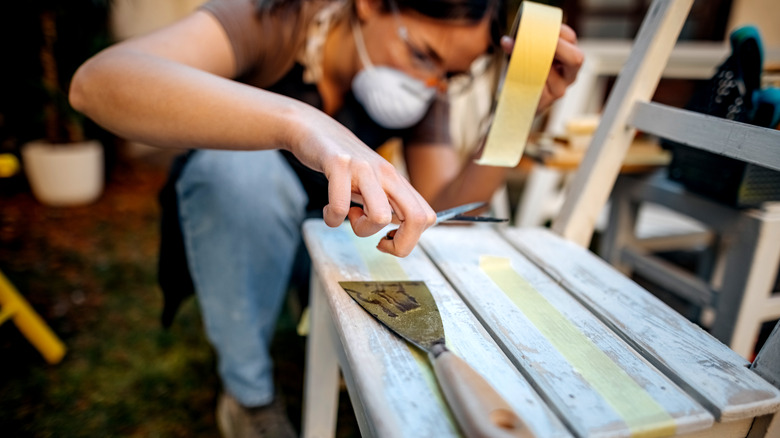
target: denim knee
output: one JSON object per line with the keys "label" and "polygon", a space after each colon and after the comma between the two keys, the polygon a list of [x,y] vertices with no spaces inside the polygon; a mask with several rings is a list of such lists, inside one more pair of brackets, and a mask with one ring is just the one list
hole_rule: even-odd
{"label": "denim knee", "polygon": [[271,362],[268,350],[300,238],[300,226],[304,218],[307,199],[297,177],[278,151],[246,152],[222,151],[199,151],[190,159],[177,184],[182,228],[188,260],[208,336],[218,355],[219,374],[228,390],[243,404],[250,406],[268,402],[273,396]]}

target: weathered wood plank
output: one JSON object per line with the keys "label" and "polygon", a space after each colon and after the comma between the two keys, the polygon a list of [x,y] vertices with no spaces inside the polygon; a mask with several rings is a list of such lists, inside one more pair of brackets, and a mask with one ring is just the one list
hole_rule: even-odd
{"label": "weathered wood plank", "polygon": [[[350,363],[352,379],[360,397],[368,422],[377,436],[422,437],[437,437],[458,436],[459,432],[450,418],[429,366],[412,348],[371,317],[340,288],[338,281],[408,279],[425,281],[436,301],[441,314],[448,345],[494,386],[538,436],[569,437],[570,433],[507,358],[436,268],[419,248],[406,258],[400,259],[380,253],[373,248],[377,238],[357,239],[347,226],[331,230],[320,220],[304,223],[304,236],[316,271],[322,282],[344,352],[344,359]],[[407,278],[387,278],[402,276]]]}
{"label": "weathered wood plank", "polygon": [[[752,438],[748,434],[752,429],[754,420],[749,418],[741,420],[725,423],[715,423],[712,428],[703,431],[693,432],[689,434],[684,434],[679,437],[682,438]],[[764,435],[758,435],[755,437],[761,437]],[[771,437],[769,434],[767,437]]]}
{"label": "weathered wood plank", "polygon": [[740,356],[697,326],[691,323],[651,294],[591,253],[575,244],[567,241],[545,229],[506,228],[502,232],[513,245],[543,269],[646,358],[714,414],[718,421],[727,422],[780,411],[780,392],[747,368],[748,363]]}
{"label": "weathered wood plank", "polygon": [[[424,249],[515,363],[574,432],[580,436],[628,436],[641,430],[649,436],[663,436],[668,433],[670,425],[678,433],[686,433],[711,427],[714,418],[687,394],[645,360],[546,274],[520,253],[491,228],[475,227],[438,227],[425,232],[421,242]],[[512,271],[517,273],[541,295],[546,303],[523,291],[520,299],[529,304],[518,303],[480,265],[480,256],[495,256],[509,259]],[[538,318],[531,314],[548,303],[551,307]],[[628,398],[632,401],[624,404],[635,406],[617,406]],[[591,350],[583,350],[583,344],[593,345]]]}
{"label": "weathered wood plank", "polygon": [[[321,282],[313,275],[310,292],[309,313],[310,330],[306,346],[304,393],[304,400],[301,437],[306,438],[334,438],[336,429],[339,379],[339,367],[338,352],[341,348],[340,343],[332,323],[322,287]],[[344,368],[345,379],[350,373],[350,369]],[[364,427],[360,421],[361,416],[358,412],[357,416],[362,431]]]}
{"label": "weathered wood plank", "polygon": [[675,108],[663,104],[648,102],[637,102],[628,123],[644,132],[652,134],[697,148],[776,170],[780,170],[780,131],[756,126]]}
{"label": "weathered wood plank", "polygon": [[656,1],[652,3],[639,30],[630,54],[609,96],[596,132],[578,171],[567,188],[565,201],[559,215],[553,222],[553,229],[559,234],[583,246],[588,246],[600,211],[606,203],[636,130],[628,126],[627,122],[636,101],[647,101],[651,99],[694,0],[676,0],[671,1]]}

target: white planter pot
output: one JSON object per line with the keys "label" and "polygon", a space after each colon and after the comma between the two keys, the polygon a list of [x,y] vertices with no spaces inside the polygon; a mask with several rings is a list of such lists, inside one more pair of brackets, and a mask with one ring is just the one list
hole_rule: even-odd
{"label": "white planter pot", "polygon": [[44,141],[36,141],[24,144],[21,151],[24,169],[34,195],[41,203],[54,206],[74,206],[88,204],[98,199],[103,190],[104,178],[104,162],[102,145],[97,141],[92,141],[63,145],[53,145]]}

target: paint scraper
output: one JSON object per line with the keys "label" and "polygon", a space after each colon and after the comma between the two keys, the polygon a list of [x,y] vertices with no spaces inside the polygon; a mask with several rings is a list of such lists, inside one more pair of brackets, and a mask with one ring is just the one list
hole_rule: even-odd
{"label": "paint scraper", "polygon": [[418,281],[346,281],[338,283],[363,308],[395,333],[427,353],[440,387],[455,417],[467,437],[530,437],[534,436],[507,402],[483,377],[462,359],[446,348],[443,326],[436,302],[424,282]]}

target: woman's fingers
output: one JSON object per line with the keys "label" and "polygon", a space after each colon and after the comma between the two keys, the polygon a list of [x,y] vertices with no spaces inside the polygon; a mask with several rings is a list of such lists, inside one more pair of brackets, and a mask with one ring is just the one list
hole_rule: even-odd
{"label": "woman's fingers", "polygon": [[[548,85],[548,91],[554,91],[553,96],[560,97],[567,86],[573,83],[584,60],[584,54],[577,45],[577,37],[572,28],[565,24],[562,24],[559,37],[554,56],[553,65],[550,72],[550,76],[555,83]],[[504,52],[511,55],[515,42],[513,38],[509,36],[503,36],[499,42]],[[558,83],[558,78],[563,79],[562,86]]]}
{"label": "woman's fingers", "polygon": [[435,223],[436,215],[430,206],[405,178],[399,176],[388,179],[385,186],[386,196],[399,225],[391,241],[382,237],[377,247],[380,251],[401,257],[407,256],[415,247],[422,233],[429,227]]}
{"label": "woman's fingers", "polygon": [[355,234],[361,237],[366,237],[374,234],[383,228],[392,221],[393,213],[385,193],[379,181],[375,176],[375,171],[369,168],[364,170],[362,175],[358,175],[358,189],[363,201],[363,208],[357,207],[351,208],[348,217]]}
{"label": "woman's fingers", "polygon": [[539,106],[537,111],[542,111],[551,106],[554,101],[560,98],[564,95],[566,90],[574,81],[584,60],[584,56],[582,52],[576,44],[576,34],[567,26],[561,28],[561,35],[559,38],[553,62],[541,97]]}
{"label": "woman's fingers", "polygon": [[[394,240],[381,239],[378,250],[397,256],[404,257],[412,251],[424,230],[435,222],[436,215],[424,199],[414,189],[408,181],[399,174],[391,164],[369,150],[368,153],[357,153],[352,156],[338,156],[323,166],[329,182],[329,203],[323,210],[324,221],[331,227],[339,226],[347,217],[356,235],[366,237],[375,234],[395,220],[400,224]],[[362,199],[363,207],[350,206],[350,200],[356,196]]]}
{"label": "woman's fingers", "polygon": [[577,38],[576,33],[571,27],[564,23],[561,26],[560,37],[569,42],[577,45]]}
{"label": "woman's fingers", "polygon": [[584,54],[576,44],[576,36],[573,41],[561,36],[559,39],[555,54],[554,63],[560,66],[557,72],[569,85],[576,79],[576,76],[584,60]]}
{"label": "woman's fingers", "polygon": [[[398,256],[407,256],[416,244],[424,230],[435,222],[436,216],[426,201],[392,165],[368,147],[351,132],[323,113],[306,107],[302,118],[308,121],[290,136],[289,149],[303,164],[324,174],[328,181],[328,204],[323,211],[324,221],[331,227],[340,226],[347,217],[356,234],[360,236],[373,235],[394,220],[399,220],[400,226],[396,238],[390,242],[383,241],[377,246],[380,250]],[[364,207],[350,207],[350,200],[360,199]]]}
{"label": "woman's fingers", "polygon": [[511,55],[512,52],[514,47],[515,42],[513,37],[507,36],[506,35],[501,37],[500,42],[501,47],[504,51],[506,54]]}
{"label": "woman's fingers", "polygon": [[399,206],[399,210],[404,212],[403,215],[404,218],[395,232],[392,239],[382,238],[377,246],[380,251],[402,257],[409,255],[416,245],[421,235],[424,231],[435,223],[436,219],[436,214],[425,201],[420,198],[421,202],[415,202],[404,208]]}
{"label": "woman's fingers", "polygon": [[347,216],[356,235],[360,237],[367,237],[373,235],[386,226],[386,225],[379,224],[371,219],[365,212],[364,208],[354,206],[350,208],[348,216]]}
{"label": "woman's fingers", "polygon": [[349,212],[351,197],[351,177],[348,171],[351,160],[349,156],[343,155],[339,155],[329,167],[330,171],[326,172],[326,176],[328,179],[328,203],[323,210],[323,218],[326,224],[331,227],[339,226],[342,223]]}
{"label": "woman's fingers", "polygon": [[[577,43],[577,37],[575,31],[569,26],[565,24],[562,24],[560,30],[559,36],[559,40],[563,40],[569,43],[576,45]],[[500,38],[500,45],[506,54],[511,54],[514,47],[515,41],[514,36],[505,35]]]}

